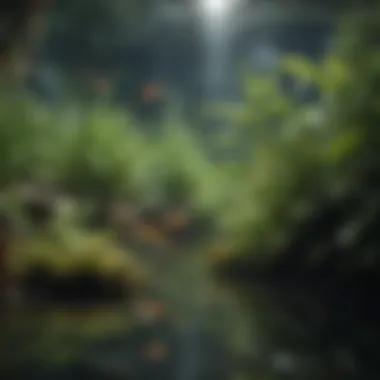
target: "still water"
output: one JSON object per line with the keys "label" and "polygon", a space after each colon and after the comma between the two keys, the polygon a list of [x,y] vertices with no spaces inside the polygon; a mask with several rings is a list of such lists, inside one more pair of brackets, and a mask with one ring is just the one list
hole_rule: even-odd
{"label": "still water", "polygon": [[[199,262],[182,258],[157,275],[148,294],[139,295],[132,303],[122,306],[73,309],[44,308],[13,311],[1,340],[0,351],[1,378],[24,379],[151,379],[182,380],[203,379],[230,379],[233,365],[232,346],[239,346],[232,341],[238,336],[235,332],[241,328],[236,307],[228,306],[229,301],[212,286]],[[230,331],[234,332],[232,339]]]}
{"label": "still water", "polygon": [[318,297],[316,293],[298,284],[257,285],[234,292],[225,287],[215,288],[198,260],[182,258],[158,276],[151,292],[139,296],[131,305],[77,310],[52,309],[15,311],[1,339],[1,379],[29,380],[34,379],[107,379],[218,380],[251,379],[266,380],[299,379],[377,379],[379,355],[377,343],[380,336],[375,309],[368,307],[373,302],[360,295],[358,286],[340,292],[327,286]]}

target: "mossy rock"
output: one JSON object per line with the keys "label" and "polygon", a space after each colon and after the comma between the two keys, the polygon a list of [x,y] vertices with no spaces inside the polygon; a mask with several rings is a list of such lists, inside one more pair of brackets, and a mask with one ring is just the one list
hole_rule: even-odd
{"label": "mossy rock", "polygon": [[78,302],[97,301],[101,302],[128,299],[134,295],[144,283],[144,274],[142,268],[131,252],[125,252],[109,237],[98,234],[79,234],[64,239],[47,234],[41,234],[41,236],[34,236],[15,243],[11,246],[9,271],[17,278],[25,292],[35,298],[68,303],[72,301]]}

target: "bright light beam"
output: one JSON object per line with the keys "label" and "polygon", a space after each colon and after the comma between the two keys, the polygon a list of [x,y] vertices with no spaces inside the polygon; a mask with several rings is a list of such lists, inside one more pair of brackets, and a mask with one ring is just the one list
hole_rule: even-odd
{"label": "bright light beam", "polygon": [[202,10],[202,11],[210,16],[224,15],[230,11],[233,6],[237,3],[237,0],[199,0],[199,4]]}

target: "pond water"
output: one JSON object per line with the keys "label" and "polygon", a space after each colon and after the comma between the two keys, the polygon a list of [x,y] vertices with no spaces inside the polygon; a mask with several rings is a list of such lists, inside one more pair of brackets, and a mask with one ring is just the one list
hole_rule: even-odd
{"label": "pond water", "polygon": [[[14,311],[6,330],[2,335],[0,350],[1,379],[37,379],[112,379],[213,380],[256,379],[261,380],[302,379],[377,379],[380,356],[377,347],[380,330],[377,326],[375,309],[364,308],[372,303],[363,297],[360,307],[353,292],[335,293],[332,287],[328,298],[324,292],[323,302],[304,286],[258,286],[235,293],[225,287],[215,288],[207,275],[206,268],[199,258],[180,258],[157,276],[153,290],[148,294],[140,295],[131,305],[77,310],[51,309],[28,311]],[[374,318],[363,318],[363,312]]]}
{"label": "pond water", "polygon": [[114,307],[71,309],[46,308],[35,310],[13,310],[2,336],[0,347],[0,358],[1,378],[26,379],[146,379],[156,378],[168,380],[217,379],[230,379],[232,370],[230,337],[225,332],[228,325],[240,326],[233,320],[237,315],[235,306],[228,311],[226,298],[220,295],[211,285],[200,265],[193,260],[181,259],[157,275],[149,294],[140,295],[132,304]]}

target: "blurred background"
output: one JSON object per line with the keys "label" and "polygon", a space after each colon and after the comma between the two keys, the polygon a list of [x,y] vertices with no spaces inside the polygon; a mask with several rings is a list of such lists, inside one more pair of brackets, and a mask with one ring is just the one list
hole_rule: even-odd
{"label": "blurred background", "polygon": [[379,379],[380,308],[376,289],[380,282],[380,161],[377,151],[380,141],[380,74],[379,27],[380,5],[379,1],[249,0],[16,0],[0,7],[0,378],[25,380],[74,379],[250,380]]}

